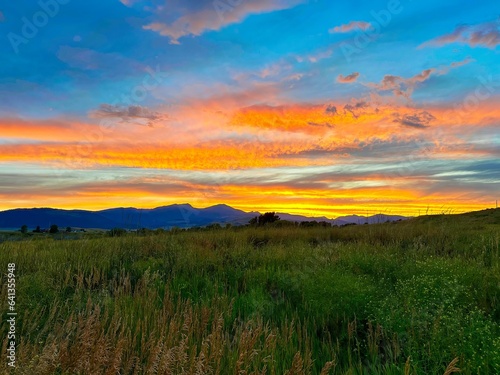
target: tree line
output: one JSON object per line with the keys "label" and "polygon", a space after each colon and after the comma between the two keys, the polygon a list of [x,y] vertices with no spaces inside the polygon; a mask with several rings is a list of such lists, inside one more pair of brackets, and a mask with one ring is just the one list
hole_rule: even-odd
{"label": "tree line", "polygon": [[[32,229],[32,233],[48,233],[52,234],[59,233],[60,231],[58,225],[52,224],[49,229],[43,229],[39,226],[37,226],[33,231]],[[29,229],[27,225],[22,225],[20,229],[20,233],[27,234],[29,230]],[[72,228],[68,226],[67,228],[66,226],[65,232],[69,233],[72,232]]]}
{"label": "tree line", "polygon": [[[282,220],[275,212],[267,212],[254,217],[245,225],[238,226],[243,227],[247,226],[254,227],[270,226],[277,227],[287,227],[291,226],[302,227],[332,227],[332,223],[325,221],[306,221],[298,222],[286,220]],[[173,233],[184,231],[199,231],[208,230],[229,229],[233,227],[233,225],[229,223],[222,225],[218,223],[214,223],[203,227],[181,228],[177,227],[170,228],[168,232]],[[139,235],[158,234],[166,233],[167,230],[160,228],[157,229],[141,228],[133,231]],[[49,229],[42,229],[38,226],[31,232],[36,233],[47,233],[54,234],[62,232],[57,225],[53,224]],[[122,236],[129,232],[127,229],[116,227],[107,232],[109,236],[114,237]],[[21,233],[25,234],[29,231],[27,225],[23,225],[20,230]],[[71,227],[67,226],[65,230],[66,233],[70,233],[73,231]]]}

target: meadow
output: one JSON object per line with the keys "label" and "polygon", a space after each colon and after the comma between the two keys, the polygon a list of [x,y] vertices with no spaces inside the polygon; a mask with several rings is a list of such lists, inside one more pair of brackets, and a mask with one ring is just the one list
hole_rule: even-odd
{"label": "meadow", "polygon": [[[288,374],[453,374],[500,374],[500,213],[498,209],[460,215],[426,216],[402,222],[334,228],[278,225],[218,228],[208,230],[126,234],[117,237],[90,235],[76,240],[56,239],[49,236],[0,243],[0,272],[5,276],[0,296],[2,316],[0,331],[2,350],[0,374]],[[7,292],[5,277],[8,263],[16,263],[17,366],[12,372],[6,367],[7,334]]]}

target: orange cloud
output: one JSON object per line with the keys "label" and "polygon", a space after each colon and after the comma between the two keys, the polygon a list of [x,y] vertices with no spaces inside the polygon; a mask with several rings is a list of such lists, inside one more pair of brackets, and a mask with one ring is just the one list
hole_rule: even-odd
{"label": "orange cloud", "polygon": [[169,145],[135,145],[131,143],[127,145],[109,144],[94,145],[90,143],[74,144],[60,144],[56,145],[46,144],[0,145],[0,161],[9,162],[29,162],[34,161],[67,168],[90,168],[98,166],[112,166],[142,168],[153,168],[183,170],[219,170],[290,166],[302,166],[326,163],[326,161],[306,160],[302,158],[278,158],[277,155],[303,150],[298,146],[291,144],[267,144],[240,143],[229,145],[220,143],[214,146],[208,143],[197,146],[173,147]]}
{"label": "orange cloud", "polygon": [[[253,106],[224,113],[210,104],[206,106],[182,107],[172,115],[181,121],[156,130],[147,127],[119,125],[108,132],[101,131],[98,125],[77,123],[70,120],[44,121],[35,122],[17,119],[0,119],[0,130],[3,138],[12,139],[10,143],[0,145],[0,161],[39,161],[79,167],[88,167],[97,165],[196,170],[238,169],[301,165],[324,165],[331,162],[332,155],[338,158],[350,157],[381,143],[394,144],[421,140],[433,145],[432,153],[453,154],[464,152],[487,152],[466,141],[472,139],[481,129],[494,128],[500,119],[500,113],[495,100],[477,102],[477,107],[453,109],[444,107],[433,107],[425,110],[387,105],[376,105],[365,102],[335,103],[320,105]],[[140,116],[162,116],[153,111],[144,114],[141,110]],[[177,135],[171,139],[170,127],[174,127]]]}
{"label": "orange cloud", "polygon": [[0,118],[0,136],[3,138],[13,138],[18,139],[48,141],[48,142],[59,141],[79,141],[82,137],[82,131],[80,130],[84,125],[80,123],[58,119],[54,120],[27,120],[16,118]]}
{"label": "orange cloud", "polygon": [[[487,140],[498,128],[500,116],[496,98],[481,101],[480,96],[473,100],[469,98],[456,108],[441,106],[418,108],[363,101],[272,106],[251,106],[238,109],[236,102],[198,101],[174,108],[168,114],[173,121],[160,127],[130,126],[127,119],[99,137],[100,125],[64,119],[37,121],[21,119],[0,119],[0,131],[5,142],[0,144],[0,163],[15,172],[17,164],[37,164],[41,170],[57,169],[69,172],[104,170],[111,172],[130,167],[139,177],[116,182],[93,183],[61,179],[34,181],[22,188],[15,185],[19,178],[8,176],[3,169],[0,197],[4,208],[27,207],[41,204],[57,207],[95,209],[121,205],[125,201],[140,207],[153,207],[164,204],[187,202],[203,207],[223,202],[244,210],[274,210],[300,214],[336,216],[348,213],[387,212],[416,215],[429,207],[434,214],[444,210],[463,211],[487,207],[493,196],[482,184],[468,189],[467,184],[481,183],[481,177],[472,174],[458,183],[439,176],[441,169],[420,168],[423,163],[453,165],[464,160],[497,160],[500,155],[497,148]],[[160,109],[123,111],[124,117],[161,118],[166,114]],[[155,172],[167,175],[185,173],[185,178],[154,179]],[[172,129],[176,130],[174,139],[170,136]],[[200,181],[193,178],[200,173]],[[7,181],[13,181],[9,189]]]}

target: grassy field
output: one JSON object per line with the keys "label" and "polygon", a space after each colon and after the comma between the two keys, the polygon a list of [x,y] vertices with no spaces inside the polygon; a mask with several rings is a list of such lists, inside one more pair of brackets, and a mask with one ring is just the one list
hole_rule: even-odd
{"label": "grassy field", "polygon": [[2,314],[0,329],[3,344],[0,373],[29,374],[409,374],[450,374],[461,370],[461,374],[500,374],[500,209],[455,216],[427,216],[403,222],[338,228],[254,227],[188,231],[150,235],[129,234],[121,237],[84,237],[78,240],[33,239],[24,241],[7,241],[0,244],[0,272],[5,275],[8,263],[15,263],[17,276],[17,368],[10,373],[6,367],[7,333],[7,291],[5,281],[0,295]]}

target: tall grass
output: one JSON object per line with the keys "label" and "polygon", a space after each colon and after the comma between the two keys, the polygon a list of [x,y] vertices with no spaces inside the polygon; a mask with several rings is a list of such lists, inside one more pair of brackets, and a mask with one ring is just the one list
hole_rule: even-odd
{"label": "tall grass", "polygon": [[[462,374],[500,374],[500,270],[499,249],[500,227],[496,221],[459,216],[461,218],[435,217],[399,223],[339,228],[235,228],[198,232],[186,232],[112,238],[85,238],[75,241],[43,240],[0,243],[0,266],[3,271],[13,261],[17,266],[18,356],[15,374],[450,374],[460,370]],[[2,353],[6,353],[6,319],[1,322]],[[0,294],[2,311],[7,311],[5,282]],[[0,360],[2,373],[8,373],[4,354]]]}

